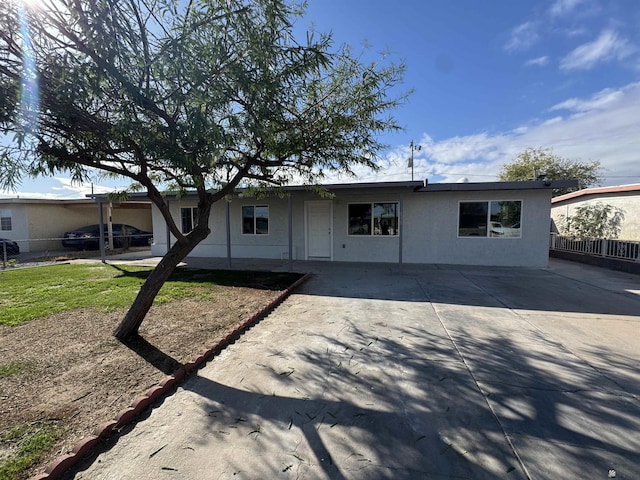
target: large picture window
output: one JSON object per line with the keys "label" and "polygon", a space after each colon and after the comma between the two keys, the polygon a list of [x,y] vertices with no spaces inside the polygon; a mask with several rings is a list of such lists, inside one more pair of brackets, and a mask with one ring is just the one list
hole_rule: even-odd
{"label": "large picture window", "polygon": [[385,235],[398,236],[398,203],[393,202],[391,203],[354,203],[348,205],[348,210],[349,222],[348,231],[349,235]]}
{"label": "large picture window", "polygon": [[522,201],[506,200],[504,201],[490,201],[460,202],[459,207],[458,234],[461,237],[483,237],[506,238],[517,238],[521,237],[521,223]]}
{"label": "large picture window", "polygon": [[181,209],[181,219],[182,233],[186,234],[192,231],[195,225],[198,214],[198,207],[185,207]]}
{"label": "large picture window", "polygon": [[3,231],[11,231],[12,229],[12,220],[11,211],[9,210],[0,210],[0,230]]}
{"label": "large picture window", "polygon": [[269,233],[269,206],[242,206],[242,233],[246,234],[265,235]]}

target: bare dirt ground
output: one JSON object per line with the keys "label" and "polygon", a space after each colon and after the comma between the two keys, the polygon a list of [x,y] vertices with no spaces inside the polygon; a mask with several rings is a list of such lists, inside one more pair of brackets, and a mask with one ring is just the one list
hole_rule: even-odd
{"label": "bare dirt ground", "polygon": [[[214,300],[185,299],[152,308],[140,330],[142,340],[128,347],[115,340],[111,333],[125,314],[125,310],[105,314],[89,309],[75,310],[36,320],[17,327],[0,327],[0,357],[5,364],[15,362],[25,367],[18,375],[0,378],[0,432],[25,424],[52,423],[62,436],[47,456],[28,472],[29,476],[39,473],[56,456],[66,453],[82,438],[91,434],[97,425],[109,420],[180,364],[188,361],[208,347],[227,330],[264,306],[284,290],[267,290],[239,287],[226,287],[225,292]],[[10,453],[11,445],[5,445],[4,453],[0,447],[0,457]]]}

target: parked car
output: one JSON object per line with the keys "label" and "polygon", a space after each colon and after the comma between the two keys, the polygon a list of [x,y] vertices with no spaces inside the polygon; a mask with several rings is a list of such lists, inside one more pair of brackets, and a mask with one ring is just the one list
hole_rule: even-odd
{"label": "parked car", "polygon": [[153,242],[153,232],[144,231],[132,226],[124,225],[126,228],[131,239],[131,246],[150,246]]}
{"label": "parked car", "polygon": [[0,259],[4,258],[4,252],[6,247],[6,253],[8,257],[17,256],[20,252],[19,245],[15,241],[7,239],[0,238]]}
{"label": "parked car", "polygon": [[[125,248],[131,246],[147,246],[151,244],[153,239],[153,233],[141,230],[134,226],[123,224],[112,224],[114,248]],[[79,228],[72,231],[65,232],[63,236],[62,245],[69,248],[75,248],[79,250],[94,250],[99,248],[99,224]],[[105,245],[108,245],[108,226],[104,224],[104,233]]]}
{"label": "parked car", "polygon": [[517,223],[511,227],[505,227],[499,222],[495,222],[490,222],[491,226],[491,236],[493,237],[497,236],[512,237],[520,237],[520,222]]}

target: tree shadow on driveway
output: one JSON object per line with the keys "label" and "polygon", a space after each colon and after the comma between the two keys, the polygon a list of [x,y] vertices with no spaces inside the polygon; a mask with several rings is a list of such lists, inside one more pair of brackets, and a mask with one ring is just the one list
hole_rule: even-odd
{"label": "tree shadow on driveway", "polygon": [[342,341],[327,337],[328,349],[272,350],[266,358],[256,359],[255,365],[236,364],[237,371],[242,373],[231,386],[200,376],[189,381],[183,387],[196,404],[201,421],[189,437],[196,452],[209,449],[217,453],[217,462],[226,465],[218,474],[242,478],[322,478],[340,479],[425,478],[525,478],[517,459],[509,447],[499,426],[467,371],[457,362],[446,360],[452,350],[438,337],[431,337],[425,332],[421,344],[442,360],[421,360],[420,354],[393,340],[374,338],[350,326],[349,339]]}
{"label": "tree shadow on driveway", "polygon": [[[234,446],[219,458],[228,465],[227,474],[236,473],[248,478],[287,478],[286,469],[309,474],[311,478],[337,478],[551,478],[583,478],[590,475],[606,477],[609,469],[616,469],[618,478],[638,478],[640,461],[640,407],[611,379],[569,355],[554,357],[522,347],[508,338],[484,340],[467,337],[455,345],[465,361],[456,361],[457,351],[444,337],[413,328],[392,328],[392,336],[382,337],[347,322],[344,338],[324,337],[327,349],[277,349],[251,366],[237,365],[245,377],[231,387],[207,378],[196,378],[184,388],[200,398],[204,421],[193,440],[205,449],[228,442]],[[248,452],[250,458],[234,456],[236,450]],[[252,369],[261,381],[252,381]]]}
{"label": "tree shadow on driveway", "polygon": [[[636,360],[605,345],[591,348],[591,354],[610,361],[612,368],[597,368],[527,320],[509,305],[544,312],[544,299],[532,285],[542,285],[551,273],[536,274],[535,283],[522,284],[515,273],[505,280],[478,268],[479,273],[457,272],[386,275],[373,281],[365,268],[336,277],[318,276],[268,317],[209,363],[178,392],[114,448],[126,469],[118,478],[158,478],[163,472],[176,470],[184,478],[330,478],[334,479],[447,478],[606,478],[610,469],[621,479],[640,478],[640,406],[636,396],[637,378],[617,366],[634,365]],[[627,299],[609,307],[593,306],[587,297],[576,307],[561,298],[552,300],[552,308],[575,312],[627,315],[635,302]],[[510,293],[508,286],[527,291]],[[138,441],[148,437],[141,452]]]}

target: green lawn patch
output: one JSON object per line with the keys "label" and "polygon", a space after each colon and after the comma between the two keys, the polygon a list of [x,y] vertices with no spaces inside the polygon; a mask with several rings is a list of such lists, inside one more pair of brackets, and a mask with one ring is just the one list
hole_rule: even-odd
{"label": "green lawn patch", "polygon": [[9,458],[0,458],[0,480],[18,480],[26,470],[37,462],[43,454],[47,452],[54,444],[58,438],[59,434],[59,430],[54,424],[48,423],[32,423],[18,426],[9,431],[0,433],[0,447],[4,450],[8,450],[14,452]]}
{"label": "green lawn patch", "polygon": [[[78,308],[91,307],[107,311],[129,306],[152,268],[105,264],[65,264],[0,272],[0,325],[14,326],[38,318]],[[165,284],[154,302],[160,304],[179,298],[198,296],[205,298],[218,294],[216,285],[280,290],[294,282],[301,275],[293,273],[182,269],[178,268]]]}
{"label": "green lawn patch", "polygon": [[0,378],[13,376],[29,368],[29,364],[22,362],[12,362],[7,364],[0,364]]}

